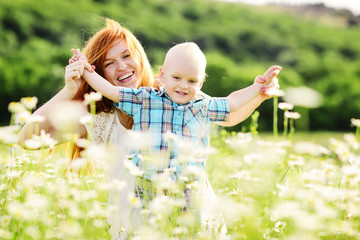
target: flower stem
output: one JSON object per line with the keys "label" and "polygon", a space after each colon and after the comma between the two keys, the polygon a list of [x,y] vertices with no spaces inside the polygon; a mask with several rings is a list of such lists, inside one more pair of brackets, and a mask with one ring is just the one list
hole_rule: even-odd
{"label": "flower stem", "polygon": [[290,131],[289,136],[291,139],[294,135],[295,131],[294,123],[294,119],[290,118]]}
{"label": "flower stem", "polygon": [[281,183],[287,174],[290,168],[290,167],[289,165],[285,172],[281,179],[280,179],[279,183]]}
{"label": "flower stem", "polygon": [[284,125],[283,136],[286,137],[288,133],[288,124],[289,120],[285,115],[284,117]]}
{"label": "flower stem", "polygon": [[8,125],[14,125],[15,123],[15,113],[12,113],[11,115],[10,124]]}
{"label": "flower stem", "polygon": [[278,98],[279,97],[275,96],[273,98],[273,133],[276,138],[278,135],[278,125],[277,127],[278,123]]}

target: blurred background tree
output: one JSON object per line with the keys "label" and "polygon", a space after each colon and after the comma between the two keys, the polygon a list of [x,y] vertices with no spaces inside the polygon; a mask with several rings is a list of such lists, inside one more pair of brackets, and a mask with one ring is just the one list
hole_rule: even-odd
{"label": "blurred background tree", "polygon": [[[154,69],[161,64],[167,50],[175,43],[186,41],[195,41],[206,54],[208,62],[207,71],[208,77],[203,87],[203,91],[212,96],[225,96],[232,91],[250,85],[258,74],[262,74],[269,66],[277,64],[283,67],[279,80],[282,88],[306,86],[315,90],[324,95],[323,103],[320,107],[308,110],[308,125],[300,125],[306,130],[320,130],[343,131],[350,130],[350,118],[360,118],[360,40],[359,25],[355,18],[341,11],[337,11],[322,19],[307,18],[291,10],[273,6],[263,7],[252,7],[240,4],[208,0],[186,0],[182,1],[160,0],[64,0],[60,1],[42,0],[0,0],[0,79],[2,87],[0,89],[0,124],[5,125],[9,124],[10,114],[7,109],[9,102],[16,101],[25,96],[37,96],[41,105],[56,93],[63,85],[64,70],[71,55],[71,48],[82,48],[85,41],[98,29],[102,27],[101,17],[108,17],[118,21],[132,31],[142,43]],[[272,113],[271,100],[260,105],[259,131],[269,131],[272,127]],[[248,121],[232,129],[239,130],[243,124],[248,124]]]}

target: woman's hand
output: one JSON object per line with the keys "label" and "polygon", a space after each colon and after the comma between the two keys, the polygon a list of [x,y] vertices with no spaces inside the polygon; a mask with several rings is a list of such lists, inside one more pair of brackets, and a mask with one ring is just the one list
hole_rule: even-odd
{"label": "woman's hand", "polygon": [[87,61],[86,57],[82,54],[81,54],[79,49],[71,49],[74,54],[69,60],[69,65],[66,66],[65,77],[65,86],[64,88],[70,96],[74,96],[78,90],[81,86],[84,80],[80,77],[84,74],[84,70],[89,70],[87,71],[93,72],[94,66],[91,66]]}
{"label": "woman's hand", "polygon": [[82,79],[81,79],[84,69],[81,62],[77,61],[79,62],[75,62],[66,66],[65,75],[65,85],[64,89],[71,95],[74,96],[82,84],[84,80]]}

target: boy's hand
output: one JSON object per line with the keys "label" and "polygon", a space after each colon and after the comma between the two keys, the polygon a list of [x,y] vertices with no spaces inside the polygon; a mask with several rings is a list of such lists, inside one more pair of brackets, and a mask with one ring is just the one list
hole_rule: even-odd
{"label": "boy's hand", "polygon": [[276,76],[278,75],[282,68],[276,65],[271,67],[264,73],[264,76],[258,75],[255,80],[253,84],[259,84],[260,86],[261,97],[265,100],[273,96],[278,92],[280,87],[279,88],[278,80]]}
{"label": "boy's hand", "polygon": [[[77,68],[79,70],[78,73],[79,73],[78,75],[82,76],[83,74],[83,70],[87,70],[91,72],[93,72],[94,69],[95,71],[95,66],[89,64],[87,59],[85,55],[83,55],[79,49],[71,49],[72,53],[73,51],[73,55],[69,60],[69,64],[68,66],[76,62],[83,62],[79,65],[82,66]],[[75,79],[76,76],[73,76],[73,79]],[[79,76],[78,78],[80,78]]]}
{"label": "boy's hand", "polygon": [[263,75],[266,81],[266,84],[270,84],[274,83],[274,85],[277,84],[277,79],[276,77],[282,69],[283,68],[277,65],[275,65],[271,67],[263,74],[265,75]]}
{"label": "boy's hand", "polygon": [[88,59],[84,56],[86,55],[83,55],[79,49],[71,49],[72,53],[73,51],[73,55],[69,60],[69,62],[70,64],[80,60],[88,62]]}

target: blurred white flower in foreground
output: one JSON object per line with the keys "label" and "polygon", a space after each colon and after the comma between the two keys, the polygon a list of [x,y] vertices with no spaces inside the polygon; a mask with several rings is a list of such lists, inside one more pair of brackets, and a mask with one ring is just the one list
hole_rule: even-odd
{"label": "blurred white flower in foreground", "polygon": [[266,95],[274,97],[277,96],[277,97],[281,97],[285,95],[285,92],[282,90],[274,88],[269,88],[271,89],[267,89],[265,93]]}
{"label": "blurred white flower in foreground", "polygon": [[225,221],[227,226],[232,226],[237,223],[238,220],[242,218],[245,219],[252,218],[253,214],[255,211],[255,204],[252,199],[247,199],[247,201],[240,202],[236,201],[229,197],[225,196],[221,196],[221,203],[220,207],[222,212],[223,212]]}
{"label": "blurred white flower in foreground", "polygon": [[140,199],[136,197],[134,192],[129,192],[128,195],[128,199],[132,207],[137,208],[141,208],[142,206],[142,204]]}
{"label": "blurred white flower in foreground", "polygon": [[99,92],[90,92],[90,94],[88,94],[88,93],[84,95],[85,100],[83,101],[87,104],[88,104],[93,101],[100,101],[102,98],[102,94]]}
{"label": "blurred white flower in foreground", "polygon": [[0,227],[0,235],[1,239],[13,239],[13,233],[4,229],[1,229]]}
{"label": "blurred white flower in foreground", "polygon": [[29,149],[49,148],[54,148],[58,141],[52,138],[50,134],[45,132],[45,130],[41,130],[41,131],[40,135],[33,135],[31,139],[29,139],[25,140],[25,146]]}
{"label": "blurred white flower in foreground", "polygon": [[302,116],[297,112],[290,112],[286,111],[284,114],[286,118],[293,119],[298,119]]}
{"label": "blurred white flower in foreground", "polygon": [[31,113],[27,111],[24,111],[16,113],[15,118],[15,124],[23,124],[30,119],[31,115]]}
{"label": "blurred white flower in foreground", "polygon": [[276,222],[274,229],[275,232],[282,232],[284,228],[286,225],[286,223],[281,221],[277,221],[279,222]]}
{"label": "blurred white flower in foreground", "polygon": [[322,146],[312,142],[308,141],[299,141],[295,143],[294,144],[293,148],[296,154],[309,154],[313,156],[320,156],[324,151]]}
{"label": "blurred white flower in foreground", "polygon": [[304,165],[305,161],[305,159],[300,155],[295,155],[291,154],[290,157],[289,162],[288,160],[289,166],[291,166],[296,168],[298,167],[302,167]]}
{"label": "blurred white flower in foreground", "polygon": [[80,139],[76,139],[75,142],[77,146],[82,148],[86,148],[91,145],[91,141],[88,139],[82,138],[78,138]]}
{"label": "blurred white flower in foreground", "polygon": [[225,140],[226,145],[227,144],[234,149],[236,149],[238,150],[247,146],[247,143],[249,143],[253,140],[253,136],[252,133],[246,133],[238,132],[236,136],[232,136]]}
{"label": "blurred white flower in foreground", "polygon": [[304,231],[314,231],[319,229],[322,225],[320,219],[317,215],[307,212],[303,207],[300,202],[294,201],[285,201],[281,203],[280,203],[275,206],[271,212],[271,214],[272,218],[277,219],[291,219],[296,222],[296,225],[299,230]]}
{"label": "blurred white flower in foreground", "polygon": [[353,126],[360,127],[360,119],[351,118],[351,123]]}
{"label": "blurred white flower in foreground", "polygon": [[152,142],[150,133],[129,130],[127,133],[128,138],[126,143],[129,148],[134,150],[145,149],[145,150],[150,148]]}
{"label": "blurred white flower in foreground", "polygon": [[30,122],[35,123],[39,123],[44,121],[45,119],[45,117],[41,115],[31,115],[28,120]]}
{"label": "blurred white flower in foreground", "polygon": [[163,196],[159,195],[161,196],[156,196],[150,203],[149,209],[151,213],[155,215],[155,217],[160,217],[169,213],[170,213],[171,203],[170,198],[167,196]]}
{"label": "blurred white flower in foreground", "polygon": [[131,175],[136,176],[142,176],[144,173],[144,171],[142,170],[133,163],[132,160],[125,159],[124,162],[124,167],[128,170]]}
{"label": "blurred white flower in foreground", "polygon": [[18,135],[18,131],[20,130],[20,126],[18,125],[12,125],[10,126],[0,127],[0,142],[2,142],[6,144],[10,144],[17,143]]}
{"label": "blurred white flower in foreground", "polygon": [[330,138],[330,149],[334,151],[341,160],[341,161],[346,162],[350,160],[352,154],[350,149],[348,145],[345,143],[334,138]]}
{"label": "blurred white flower in foreground", "polygon": [[36,211],[45,211],[48,205],[48,201],[46,197],[39,194],[28,193],[26,197],[26,202],[24,203],[27,208],[32,209]]}
{"label": "blurred white flower in foreground", "polygon": [[26,108],[30,110],[35,108],[38,101],[38,98],[36,97],[24,97],[20,99],[20,101]]}
{"label": "blurred white flower in foreground", "polygon": [[286,111],[287,110],[292,110],[294,107],[294,105],[290,103],[284,102],[282,102],[278,104],[278,107],[281,109]]}
{"label": "blurred white flower in foreground", "polygon": [[166,239],[170,239],[166,237],[168,236],[167,235],[159,230],[154,229],[153,227],[148,227],[144,226],[138,229],[134,232],[134,236],[131,238],[134,240],[153,240]]}
{"label": "blurred white flower in foreground", "polygon": [[8,106],[8,108],[9,112],[13,113],[17,113],[25,111],[27,111],[25,106],[22,104],[18,102],[10,102]]}
{"label": "blurred white flower in foreground", "polygon": [[52,125],[52,126],[56,126],[57,130],[74,133],[77,130],[80,118],[86,114],[87,114],[85,107],[82,103],[73,101],[66,101],[68,102],[63,102],[55,105],[51,111],[49,115],[49,119]]}
{"label": "blurred white flower in foreground", "polygon": [[7,209],[10,215],[11,216],[17,219],[22,220],[29,221],[36,220],[37,217],[35,215],[33,211],[32,211],[28,208],[24,206],[25,205],[18,202],[14,201],[13,202],[9,202],[8,206],[7,204]]}
{"label": "blurred white flower in foreground", "polygon": [[26,235],[30,236],[33,239],[40,239],[41,235],[41,234],[38,227],[36,226],[30,226],[28,227],[27,227],[25,231]]}
{"label": "blurred white flower in foreground", "polygon": [[0,217],[0,226],[3,227],[7,227],[9,224],[11,220],[11,218],[9,216],[5,215],[4,215]]}
{"label": "blurred white flower in foreground", "polygon": [[58,230],[57,234],[57,238],[64,239],[66,239],[78,237],[82,234],[83,231],[81,226],[80,223],[72,221],[62,221],[61,223],[60,221],[59,227],[56,229]]}
{"label": "blurred white flower in foreground", "polygon": [[357,140],[355,135],[351,133],[346,133],[348,134],[344,134],[344,139],[345,141],[351,148],[356,150],[360,149],[360,142],[358,141]]}
{"label": "blurred white flower in foreground", "polygon": [[264,158],[264,156],[260,153],[251,153],[244,155],[244,162],[250,165],[254,163],[255,162],[257,162]]}
{"label": "blurred white flower in foreground", "polygon": [[92,123],[93,117],[91,114],[86,114],[80,118],[79,121],[80,123],[84,125],[88,125],[88,124]]}
{"label": "blurred white flower in foreground", "polygon": [[314,108],[318,107],[322,104],[323,100],[322,95],[318,92],[308,87],[304,86],[301,87],[293,88],[287,88],[285,92],[286,93],[284,97],[285,101],[291,103],[296,106],[300,106],[308,108]]}

